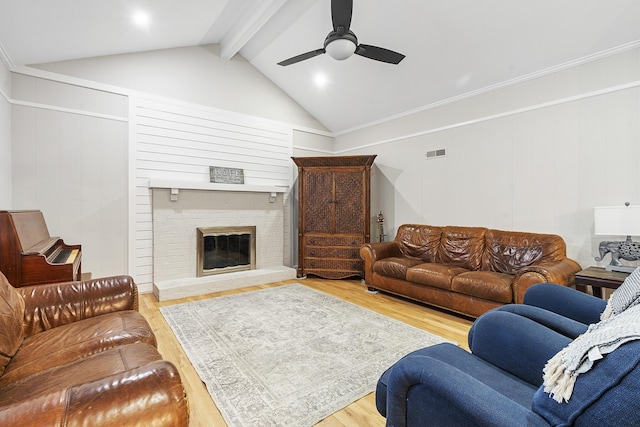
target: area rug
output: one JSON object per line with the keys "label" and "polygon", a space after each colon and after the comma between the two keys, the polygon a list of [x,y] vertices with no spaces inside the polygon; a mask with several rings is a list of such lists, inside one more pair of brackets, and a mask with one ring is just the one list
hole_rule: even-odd
{"label": "area rug", "polygon": [[160,310],[171,327],[227,423],[229,427],[252,426],[311,426],[374,390],[379,376],[402,356],[414,350],[445,341],[439,337],[342,300],[299,284],[294,284],[163,307]]}

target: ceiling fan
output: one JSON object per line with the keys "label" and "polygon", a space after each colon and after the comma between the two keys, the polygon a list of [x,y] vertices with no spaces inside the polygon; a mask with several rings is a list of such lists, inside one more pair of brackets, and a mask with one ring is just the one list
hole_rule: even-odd
{"label": "ceiling fan", "polygon": [[405,58],[405,55],[383,48],[375,46],[363,44],[359,44],[356,36],[350,29],[352,14],[353,0],[331,0],[331,7],[333,30],[326,37],[323,48],[301,54],[280,62],[277,65],[286,66],[326,53],[333,58],[339,60],[343,60],[349,58],[353,53],[371,59],[392,64],[397,64]]}

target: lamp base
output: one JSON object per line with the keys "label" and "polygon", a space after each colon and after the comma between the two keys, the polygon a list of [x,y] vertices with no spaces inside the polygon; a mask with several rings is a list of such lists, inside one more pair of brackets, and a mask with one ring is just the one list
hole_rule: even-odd
{"label": "lamp base", "polygon": [[611,271],[620,272],[631,273],[638,267],[619,266],[611,265],[607,265],[605,268],[606,271]]}
{"label": "lamp base", "polygon": [[602,261],[607,252],[611,254],[611,263],[604,268],[608,271],[613,271],[631,273],[638,267],[633,267],[623,266],[620,261],[622,259],[629,261],[636,261],[640,260],[640,242],[634,242],[631,238],[631,236],[627,236],[626,241],[602,241],[599,245],[599,250],[600,256],[594,259],[599,262]]}

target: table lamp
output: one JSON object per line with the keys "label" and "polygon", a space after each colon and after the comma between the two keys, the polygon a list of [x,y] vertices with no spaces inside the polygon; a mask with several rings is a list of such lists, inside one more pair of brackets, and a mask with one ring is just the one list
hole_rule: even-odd
{"label": "table lamp", "polygon": [[632,272],[636,267],[623,266],[620,260],[635,261],[640,260],[640,243],[632,241],[631,236],[636,236],[640,235],[640,206],[631,206],[628,202],[623,206],[616,206],[594,207],[594,214],[595,234],[599,235],[616,236],[614,235],[626,236],[626,241],[602,241],[599,245],[599,256],[594,259],[601,262],[607,253],[611,253],[611,260],[610,264],[606,266],[606,270],[611,271]]}

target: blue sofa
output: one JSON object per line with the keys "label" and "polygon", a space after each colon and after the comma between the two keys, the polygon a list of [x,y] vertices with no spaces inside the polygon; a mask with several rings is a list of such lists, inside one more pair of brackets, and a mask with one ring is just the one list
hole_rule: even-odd
{"label": "blue sofa", "polygon": [[402,358],[381,376],[376,389],[377,410],[386,418],[388,427],[418,426],[640,426],[640,341],[632,341],[621,346],[594,365],[592,369],[578,377],[570,401],[561,404],[551,399],[541,386],[543,379],[542,369],[548,360],[586,330],[589,324],[597,322],[606,305],[604,301],[568,288],[551,284],[540,284],[533,287],[526,293],[524,304],[503,306],[484,314],[475,321],[468,336],[471,353],[452,344],[441,344],[416,351]]}

